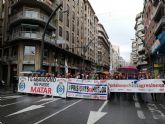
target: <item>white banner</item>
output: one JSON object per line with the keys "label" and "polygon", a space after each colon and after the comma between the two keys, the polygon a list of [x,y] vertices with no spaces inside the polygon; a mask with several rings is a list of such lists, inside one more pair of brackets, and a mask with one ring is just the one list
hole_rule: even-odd
{"label": "white banner", "polygon": [[109,80],[107,81],[108,83],[109,92],[129,92],[150,93],[165,93],[165,86],[164,82],[165,80],[161,79],[147,79],[143,80]]}
{"label": "white banner", "polygon": [[67,88],[67,80],[69,79],[63,78],[56,78],[56,81],[54,85],[53,96],[59,96],[65,98],[66,98]]}
{"label": "white banner", "polygon": [[67,83],[67,79],[60,79],[52,77],[19,77],[18,92],[26,93],[37,94],[50,95],[62,97],[66,98]]}
{"label": "white banner", "polygon": [[107,100],[108,94],[108,92],[125,92],[146,93],[165,93],[165,79],[155,79],[135,80],[86,80],[71,78],[67,79],[67,78],[44,77],[25,77],[21,76],[20,78],[19,76],[18,92],[25,93],[37,94],[50,95],[66,98],[67,97],[79,98],[94,99]]}
{"label": "white banner", "polygon": [[107,85],[106,81],[103,82],[103,84],[101,80],[94,81],[96,80],[83,80],[77,79],[79,80],[75,79],[69,79],[68,82],[67,97],[82,98],[88,99],[92,99],[107,100],[107,96],[108,92],[107,89]]}

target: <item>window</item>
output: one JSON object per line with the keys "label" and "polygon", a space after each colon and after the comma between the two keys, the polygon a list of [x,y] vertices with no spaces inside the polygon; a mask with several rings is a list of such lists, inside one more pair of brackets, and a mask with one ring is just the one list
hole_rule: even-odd
{"label": "window", "polygon": [[38,12],[37,12],[33,10],[26,10],[25,13],[25,17],[36,18],[38,18]]}
{"label": "window", "polygon": [[24,49],[24,55],[35,55],[35,46],[25,46]]}
{"label": "window", "polygon": [[35,66],[33,65],[23,65],[23,71],[34,71],[35,70]]}
{"label": "window", "polygon": [[63,34],[63,32],[62,34],[63,30],[61,26],[59,26],[59,36],[61,36],[62,38]]}
{"label": "window", "polygon": [[4,51],[4,56],[9,56],[9,48],[5,48]]}
{"label": "window", "polygon": [[66,40],[69,41],[69,33],[70,32],[66,31]]}
{"label": "window", "polygon": [[44,57],[48,57],[49,56],[49,52],[48,49],[44,49]]}
{"label": "window", "polygon": [[0,49],[0,57],[2,57],[2,49]]}
{"label": "window", "polygon": [[72,17],[73,21],[72,19],[73,23],[75,20],[75,12],[74,11]]}
{"label": "window", "polygon": [[17,56],[18,53],[17,48],[15,45],[13,48],[12,46],[12,56]]}
{"label": "window", "polygon": [[74,33],[72,33],[72,42],[74,45]]}
{"label": "window", "polygon": [[61,9],[59,12],[59,19],[62,23],[63,21],[63,13]]}
{"label": "window", "polygon": [[68,11],[67,15],[66,26],[69,27],[69,5],[67,5],[67,9]]}

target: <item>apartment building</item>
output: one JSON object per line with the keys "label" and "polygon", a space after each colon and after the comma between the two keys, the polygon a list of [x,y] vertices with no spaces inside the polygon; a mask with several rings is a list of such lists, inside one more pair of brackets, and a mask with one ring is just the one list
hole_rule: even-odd
{"label": "apartment building", "polygon": [[137,56],[136,61],[137,59],[136,66],[140,69],[142,69],[146,67],[147,61],[144,60],[146,60],[145,49],[144,33],[144,29],[143,18],[143,12],[140,12],[140,13],[136,15],[136,17],[135,21],[136,21],[134,29],[135,29],[135,40],[137,47],[137,51],[136,58]]}
{"label": "apartment building", "polygon": [[165,69],[164,60],[165,62],[165,49],[164,51],[165,43],[165,33],[164,29],[165,21],[164,17],[165,13],[164,14],[165,8],[165,4],[164,0],[145,0],[144,3],[144,21],[145,33],[145,37],[144,39],[147,45],[146,47],[148,51],[148,61],[150,65],[150,70],[153,70],[153,73],[156,78],[158,74],[163,75],[164,75]]}
{"label": "apartment building", "polygon": [[[3,26],[5,27],[3,30],[4,34],[2,34],[3,36],[1,51],[2,56],[1,63],[1,78],[11,85],[13,75],[18,75],[22,71],[34,71],[40,69],[44,69],[48,72],[65,74],[66,68],[67,66],[68,73],[74,74],[78,72],[85,71],[90,71],[95,70],[98,60],[97,54],[98,52],[98,21],[99,21],[89,1],[87,0],[65,0],[61,1],[57,0],[11,0],[5,2],[3,11],[5,15]],[[46,32],[44,39],[44,50],[41,46],[44,29],[51,14],[54,10],[60,3],[62,6],[53,17],[48,26]],[[104,49],[103,49],[106,53],[107,58],[104,57],[103,62],[105,62],[104,66],[108,67],[109,63],[108,64],[109,55],[108,57],[109,45],[107,38],[103,43]],[[107,35],[103,29],[105,37],[106,39]],[[43,52],[43,58],[41,62],[42,54]]]}
{"label": "apartment building", "polygon": [[100,70],[105,70],[109,71],[110,61],[110,43],[108,39],[109,39],[109,38],[105,30],[103,25],[99,23],[98,26],[98,65],[100,65]]}
{"label": "apartment building", "polygon": [[[3,17],[2,18],[3,14],[2,12],[3,8],[3,1],[1,0],[0,3],[0,48],[2,45],[2,29]],[[0,52],[0,56],[1,58],[2,51]]]}
{"label": "apartment building", "polygon": [[[2,14],[3,10],[3,1],[1,0],[0,3],[0,70],[2,70],[2,61],[1,63],[2,59],[2,35],[3,29],[2,31],[3,19],[3,12]],[[2,72],[0,72],[0,80],[2,77]]]}
{"label": "apartment building", "polygon": [[138,59],[138,45],[136,40],[134,39],[132,39],[132,46],[131,59],[131,64],[135,66],[137,65]]}
{"label": "apartment building", "polygon": [[112,68],[114,73],[120,65],[118,64],[120,64],[119,61],[120,54],[120,50],[119,46],[113,45],[112,46]]}

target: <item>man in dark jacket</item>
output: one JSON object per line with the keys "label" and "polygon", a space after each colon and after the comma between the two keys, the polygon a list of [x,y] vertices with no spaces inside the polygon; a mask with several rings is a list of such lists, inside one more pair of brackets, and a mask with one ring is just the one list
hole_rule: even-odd
{"label": "man in dark jacket", "polygon": [[13,92],[14,94],[17,90],[18,84],[18,77],[17,76],[13,76]]}

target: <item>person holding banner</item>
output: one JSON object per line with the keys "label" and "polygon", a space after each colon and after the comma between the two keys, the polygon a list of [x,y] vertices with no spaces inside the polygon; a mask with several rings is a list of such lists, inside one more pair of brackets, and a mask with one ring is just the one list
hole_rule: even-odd
{"label": "person holding banner", "polygon": [[[151,93],[152,99],[153,101],[157,101],[157,97],[156,93]],[[158,74],[157,79],[160,79],[160,75],[159,76]]]}
{"label": "person holding banner", "polygon": [[17,76],[13,76],[13,92],[14,94],[17,90],[18,84],[18,77]]}

